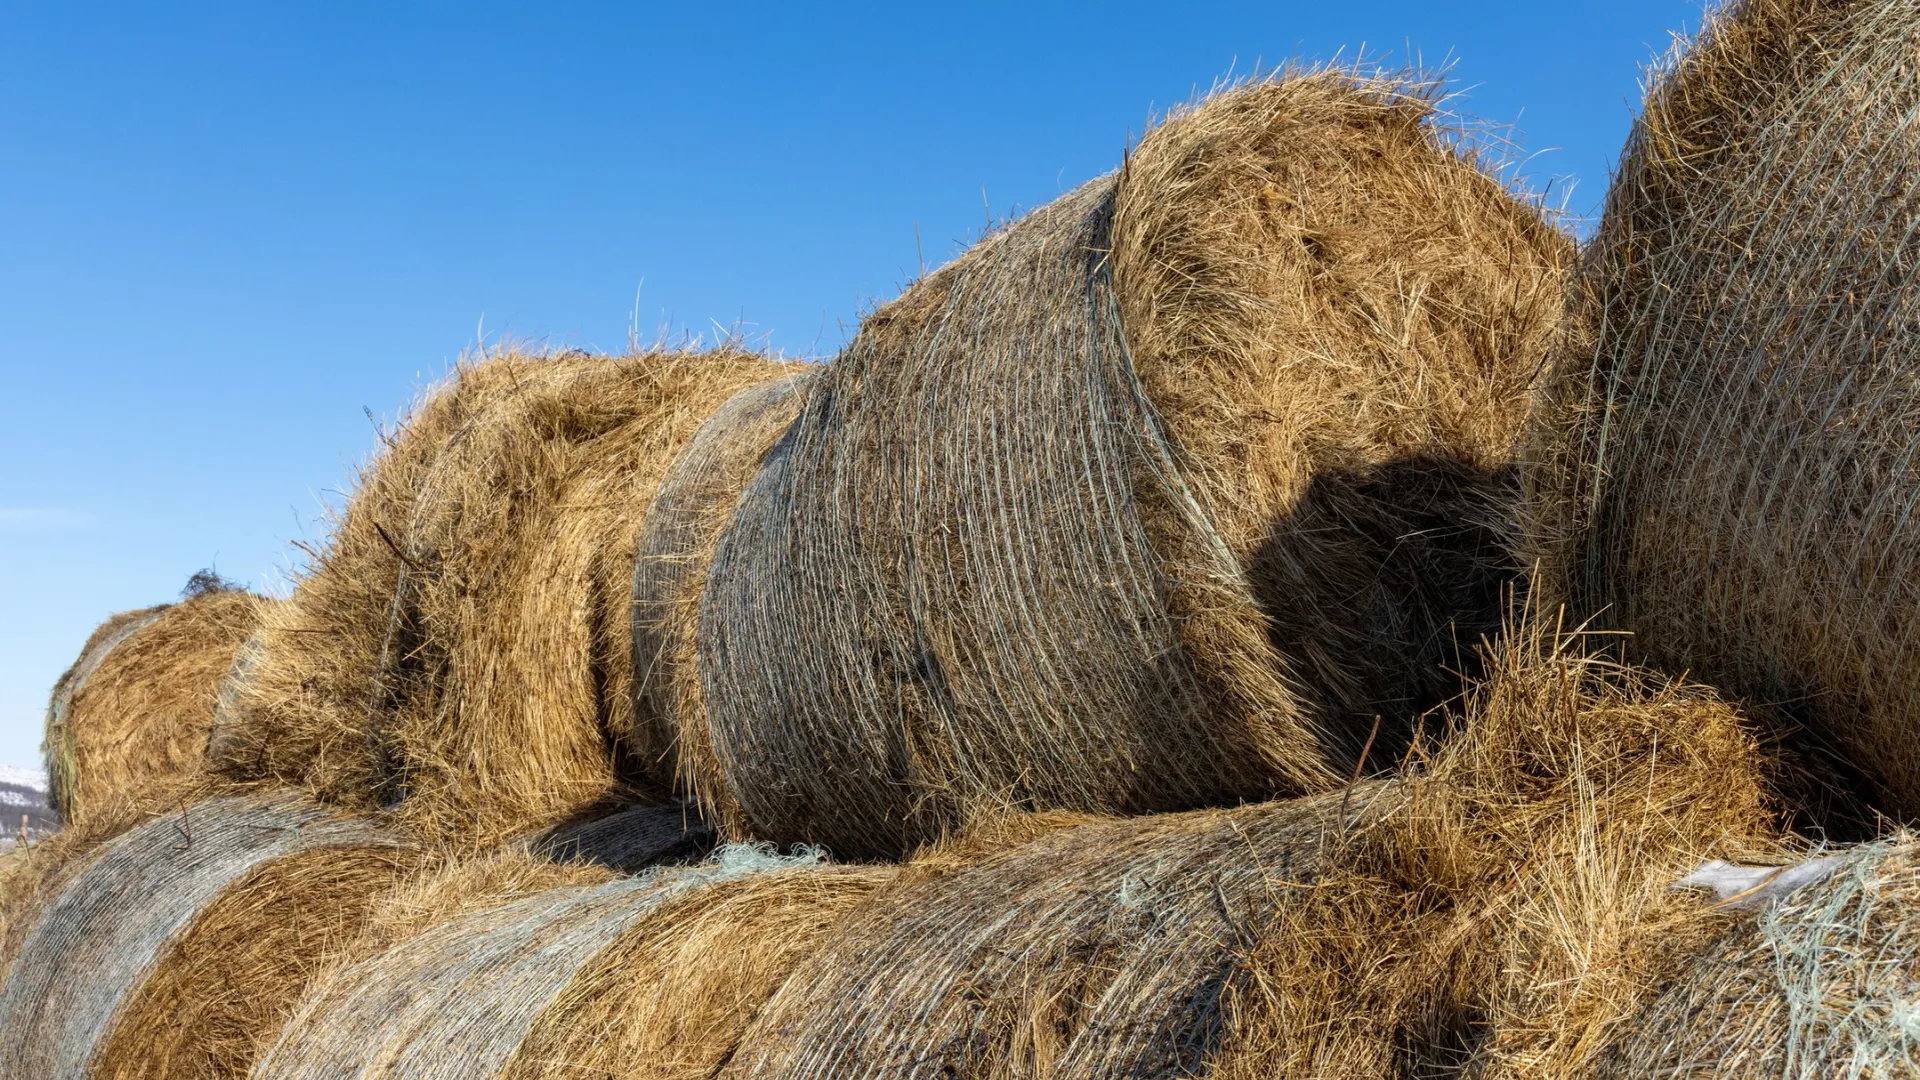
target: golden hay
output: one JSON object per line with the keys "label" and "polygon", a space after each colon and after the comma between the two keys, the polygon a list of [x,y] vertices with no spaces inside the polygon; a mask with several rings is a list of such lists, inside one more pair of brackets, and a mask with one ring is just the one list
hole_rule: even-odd
{"label": "golden hay", "polygon": [[799,967],[761,1013],[724,1076],[945,1077],[1368,1077],[1454,1075],[1554,1078],[1587,1075],[1620,1030],[1730,919],[1670,885],[1705,857],[1780,857],[1764,759],[1735,711],[1700,689],[1656,680],[1575,655],[1552,634],[1534,628],[1511,633],[1454,719],[1457,735],[1402,778],[1288,802],[1090,824],[1040,823],[1038,840],[979,861],[913,866],[852,914],[835,940]]}
{"label": "golden hay", "polygon": [[28,917],[9,925],[10,958],[0,996],[0,1073],[46,1080],[125,1079],[206,1080],[245,1077],[266,1040],[281,1027],[322,957],[356,932],[373,900],[414,862],[415,852],[365,823],[282,794],[229,797],[195,804],[177,814],[160,817],[74,857],[46,884]]}
{"label": "golden hay", "polygon": [[702,355],[654,352],[619,357],[505,352],[461,364],[447,384],[423,401],[366,471],[330,540],[288,603],[265,627],[260,652],[234,702],[235,732],[218,740],[220,762],[229,775],[293,780],[347,805],[394,804],[397,824],[421,837],[483,846],[531,828],[554,824],[598,804],[667,793],[672,763],[640,759],[632,750],[665,742],[637,730],[632,710],[630,604],[635,535],[656,484],[703,419],[731,394],[792,368],[749,353],[722,351]]}
{"label": "golden hay", "polygon": [[1120,172],[1092,182],[996,233],[867,318],[852,344],[808,387],[800,413],[746,489],[711,558],[696,633],[701,700],[678,712],[692,789],[738,835],[826,843],[840,857],[893,857],[991,807],[1139,813],[1330,788],[1354,774],[1381,717],[1372,765],[1398,756],[1422,711],[1455,691],[1460,649],[1497,624],[1500,587],[1512,578],[1500,524],[1513,492],[1512,455],[1534,373],[1556,328],[1569,241],[1481,167],[1434,108],[1426,85],[1327,70],[1247,83],[1173,115],[1144,138]]}
{"label": "golden hay", "polygon": [[51,806],[68,826],[81,825],[95,806],[132,793],[159,778],[184,775],[201,769],[217,696],[239,646],[255,628],[272,602],[204,574],[194,576],[179,603],[115,615],[93,632],[79,658],[57,682],[48,709],[44,748]]}
{"label": "golden hay", "polygon": [[1644,1077],[1726,1080],[1753,1078],[1910,1077],[1920,1074],[1920,1029],[1914,1022],[1914,991],[1920,977],[1920,871],[1913,837],[1905,835],[1846,851],[1843,866],[1831,878],[1785,898],[1755,918],[1738,920],[1619,1035],[1595,1076],[1622,1079]]}
{"label": "golden hay", "polygon": [[1812,757],[1838,756],[1840,775],[1881,810],[1901,818],[1920,813],[1920,758],[1910,721],[1920,703],[1919,591],[1920,518],[1915,518],[1916,332],[1913,150],[1920,137],[1920,82],[1911,77],[1920,28],[1904,0],[1741,0],[1714,14],[1701,34],[1658,75],[1628,146],[1576,291],[1580,316],[1542,396],[1525,483],[1542,586],[1581,618],[1632,632],[1624,647],[1638,661],[1695,676],[1746,699]]}
{"label": "golden hay", "polygon": [[445,879],[390,911],[427,910],[443,920],[339,967],[317,982],[297,1015],[255,1073],[256,1080],[325,1076],[338,1078],[580,1075],[592,1063],[595,1076],[709,1075],[731,1049],[731,1039],[797,956],[829,929],[835,917],[890,870],[821,866],[813,856],[780,859],[749,848],[725,848],[700,867],[662,868],[637,877],[586,876],[496,905],[454,907],[445,900],[471,895],[470,879]]}

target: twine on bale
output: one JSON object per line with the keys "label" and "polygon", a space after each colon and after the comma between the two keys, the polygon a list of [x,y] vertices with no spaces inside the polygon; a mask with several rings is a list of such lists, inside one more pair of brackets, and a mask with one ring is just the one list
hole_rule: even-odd
{"label": "twine on bale", "polygon": [[1737,921],[1625,1029],[1597,1075],[1603,1077],[1766,1078],[1820,1080],[1909,1076],[1920,1064],[1920,959],[1920,869],[1913,840],[1905,835],[1848,850],[1839,871],[1768,906],[1756,919]]}
{"label": "twine on bale", "polygon": [[1378,760],[1393,761],[1422,710],[1447,695],[1455,632],[1471,642],[1512,572],[1486,523],[1512,486],[1510,460],[1532,372],[1554,327],[1566,240],[1439,133],[1426,87],[1326,70],[1233,88],[1173,117],[1144,138],[1122,172],[1091,182],[996,233],[867,318],[850,346],[809,386],[798,418],[769,452],[717,544],[701,598],[696,644],[703,711],[681,711],[684,757],[694,792],[739,834],[824,844],[843,857],[893,857],[994,807],[1139,813],[1331,788],[1353,773],[1375,716],[1388,720]]}
{"label": "twine on bale", "polygon": [[791,366],[726,348],[699,354],[659,350],[618,357],[569,352],[544,355],[509,350],[462,362],[446,385],[428,395],[364,472],[330,539],[280,615],[267,623],[258,659],[234,690],[233,724],[214,740],[226,775],[304,784],[329,801],[359,807],[391,805],[398,826],[425,839],[478,847],[563,822],[609,801],[657,801],[670,795],[671,769],[635,754],[629,606],[636,532],[655,487],[700,423],[738,390],[787,374]]}
{"label": "twine on bale", "polygon": [[1920,814],[1920,758],[1909,720],[1920,706],[1916,556],[1919,546],[1914,333],[1920,325],[1915,286],[1920,84],[1911,76],[1920,28],[1905,0],[1740,0],[1719,11],[1655,81],[1627,147],[1577,293],[1582,318],[1544,394],[1527,483],[1543,580],[1581,618],[1631,632],[1623,646],[1639,660],[1693,675],[1763,706],[1803,756],[1843,759],[1808,802],[1859,795],[1893,816]]}
{"label": "twine on bale", "polygon": [[814,372],[803,372],[742,390],[717,409],[701,426],[661,482],[642,521],[634,558],[631,621],[635,728],[631,740],[635,754],[655,768],[666,765],[690,785],[708,768],[672,764],[681,760],[710,760],[712,753],[700,693],[694,642],[698,605],[715,543],[740,493],[774,440],[794,419]]}
{"label": "twine on bale", "polygon": [[292,797],[255,795],[216,799],[152,821],[106,843],[63,872],[19,936],[0,989],[0,1072],[49,1080],[133,1077],[222,1079],[245,1076],[262,1037],[284,1020],[329,935],[352,935],[369,902],[410,864],[412,852],[363,821],[341,816]]}
{"label": "twine on bale", "polygon": [[[602,995],[618,994],[619,974],[601,961],[665,906],[685,898],[663,930],[700,918],[701,897],[739,881],[765,876],[774,891],[801,889],[813,878],[867,881],[880,871],[823,867],[814,853],[784,858],[751,848],[729,847],[696,868],[663,868],[635,877],[565,886],[440,923],[341,969],[318,984],[253,1075],[258,1080],[291,1080],[310,1077],[367,1078],[402,1075],[416,1078],[537,1075],[554,1061],[521,1055],[530,1033],[541,1032],[542,1045],[569,1041],[548,1018],[550,1011],[590,1011]],[[698,972],[670,972],[674,977],[697,978]]]}
{"label": "twine on bale", "polygon": [[96,630],[75,662],[56,684],[47,709],[44,745],[49,804],[67,825],[81,825],[96,808],[136,795],[143,786],[201,770],[219,689],[241,643],[260,621],[272,601],[233,586],[207,571],[191,578],[179,602],[114,616]]}

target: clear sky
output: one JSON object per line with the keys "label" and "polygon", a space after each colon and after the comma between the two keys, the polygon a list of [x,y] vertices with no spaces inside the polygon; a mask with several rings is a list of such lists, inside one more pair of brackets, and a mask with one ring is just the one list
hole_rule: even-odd
{"label": "clear sky", "polygon": [[1338,2],[1061,5],[539,4],[73,4],[20,0],[0,6],[0,646],[0,764],[34,763],[47,690],[108,612],[165,601],[201,566],[262,589],[284,589],[297,541],[320,539],[319,513],[373,443],[367,412],[388,417],[484,334],[606,349],[623,347],[636,310],[642,335],[737,326],[790,354],[830,355],[863,310],[946,257],[993,216],[1033,206],[1114,165],[1151,115],[1228,75],[1304,57],[1449,63],[1460,109],[1518,129],[1525,178],[1580,215],[1595,212],[1631,117],[1643,65],[1701,18],[1699,0],[1619,0],[1606,4]]}

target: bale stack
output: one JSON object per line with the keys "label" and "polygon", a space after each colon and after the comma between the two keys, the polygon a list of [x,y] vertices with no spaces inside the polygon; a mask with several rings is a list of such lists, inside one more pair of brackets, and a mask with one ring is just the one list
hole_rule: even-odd
{"label": "bale stack", "polygon": [[467,362],[421,403],[365,471],[329,542],[285,606],[267,621],[245,681],[232,694],[231,723],[215,733],[214,756],[228,775],[305,784],[329,801],[358,807],[392,806],[399,826],[422,837],[480,846],[620,801],[667,795],[673,766],[657,759],[665,740],[638,729],[632,707],[630,596],[638,521],[665,471],[707,416],[736,392],[783,375],[790,367],[741,351],[696,354],[657,351],[619,357],[508,351]]}
{"label": "bale stack", "polygon": [[241,646],[272,606],[269,600],[233,586],[207,571],[190,578],[179,602],[115,615],[95,630],[75,662],[56,683],[48,706],[44,749],[50,804],[67,826],[85,826],[88,816],[103,806],[133,796],[147,784],[198,772],[205,764],[205,749],[220,689]]}
{"label": "bale stack", "polygon": [[1900,818],[1920,813],[1920,756],[1909,720],[1920,706],[1920,588],[1915,427],[1920,405],[1913,388],[1920,328],[1913,153],[1920,130],[1920,83],[1911,76],[1920,25],[1900,0],[1740,0],[1719,13],[1655,83],[1629,143],[1581,278],[1579,326],[1544,395],[1528,482],[1542,581],[1581,617],[1633,632],[1626,645],[1637,659],[1696,676],[1773,710],[1817,754],[1832,752],[1863,774],[1877,808]]}
{"label": "bale stack", "polygon": [[1330,788],[1355,772],[1379,716],[1373,767],[1396,758],[1421,711],[1454,692],[1462,642],[1497,624],[1500,591],[1513,577],[1500,540],[1529,383],[1555,330],[1569,241],[1479,165],[1418,84],[1324,70],[1248,83],[1175,114],[1141,140],[1125,165],[1000,230],[865,319],[855,340],[807,389],[804,404],[738,502],[705,575],[696,639],[700,694],[677,694],[681,759],[693,790],[741,835],[823,843],[841,857],[894,857],[992,807],[1141,813]]}
{"label": "bale stack", "polygon": [[278,1030],[327,951],[357,934],[372,903],[416,860],[418,852],[362,820],[337,814],[292,796],[249,794],[204,801],[152,820],[82,853],[42,880],[25,918],[9,920],[6,977],[0,985],[0,1073],[43,1080],[211,1080],[246,1076],[265,1040]]}
{"label": "bale stack", "polygon": [[786,859],[748,848],[730,846],[697,868],[662,869],[635,877],[609,877],[576,868],[570,881],[501,905],[448,906],[446,897],[467,891],[470,881],[443,883],[395,909],[460,915],[425,925],[418,917],[404,919],[405,932],[384,931],[391,944],[323,978],[254,1074],[257,1079],[482,1076],[545,1080],[586,1075],[654,1078],[710,1076],[732,1052],[741,1030],[795,962],[833,931],[841,913],[893,873],[885,868],[831,867],[809,854]]}

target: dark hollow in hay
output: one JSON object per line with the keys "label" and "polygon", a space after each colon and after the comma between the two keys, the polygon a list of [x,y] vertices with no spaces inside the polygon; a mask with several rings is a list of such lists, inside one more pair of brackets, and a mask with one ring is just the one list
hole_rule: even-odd
{"label": "dark hollow in hay", "polygon": [[1920,330],[1913,152],[1920,130],[1920,84],[1911,75],[1920,29],[1910,4],[1891,0],[1741,0],[1718,13],[1654,84],[1627,148],[1577,289],[1582,316],[1544,394],[1526,482],[1543,582],[1580,617],[1633,632],[1625,646],[1638,660],[1693,675],[1766,707],[1810,757],[1839,756],[1883,811],[1906,818],[1920,812],[1920,757],[1909,721],[1920,705],[1920,588],[1916,461],[1915,333]]}
{"label": "dark hollow in hay", "polygon": [[703,855],[714,844],[715,832],[694,807],[682,803],[630,807],[608,815],[558,826],[534,838],[528,848],[533,854],[552,861],[595,865],[622,872],[635,872],[658,863]]}
{"label": "dark hollow in hay", "polygon": [[214,743],[227,775],[304,783],[329,801],[352,806],[392,805],[399,826],[426,839],[480,846],[559,823],[606,801],[654,801],[670,795],[671,770],[633,754],[630,600],[635,535],[658,480],[711,411],[742,388],[783,375],[790,367],[750,353],[723,350],[704,354],[650,352],[625,356],[507,352],[463,362],[448,382],[425,398],[361,475],[352,500],[283,611],[266,624],[260,655],[234,695],[233,728]]}
{"label": "dark hollow in hay", "polygon": [[156,780],[184,775],[201,769],[218,692],[237,651],[271,602],[206,575],[196,577],[179,603],[115,615],[93,632],[80,656],[55,685],[47,711],[44,750],[51,805],[68,825],[80,825],[93,808],[131,795]]}
{"label": "dark hollow in hay", "polygon": [[1753,918],[1739,919],[1621,1033],[1596,1075],[1609,1078],[1665,1077],[1707,1080],[1715,1078],[1892,1077],[1913,1075],[1920,1058],[1920,1033],[1913,1021],[1914,992],[1920,976],[1919,866],[1911,837],[1860,846],[1846,855],[1847,865],[1834,877],[1793,894]]}
{"label": "dark hollow in hay", "polygon": [[1395,760],[1421,710],[1453,692],[1454,643],[1497,623],[1497,592],[1513,571],[1497,542],[1528,385],[1556,324],[1568,241],[1454,146],[1421,87],[1322,71],[1247,84],[1175,115],[1144,138],[1121,172],[1092,182],[1001,230],[866,319],[854,341],[807,389],[803,410],[748,486],[711,559],[696,630],[705,730],[685,731],[694,789],[741,833],[825,844],[842,857],[895,856],[993,806],[1139,813],[1330,788],[1354,773],[1378,715],[1377,762]]}
{"label": "dark hollow in hay", "polygon": [[827,947],[801,963],[752,1026],[724,1076],[1059,1077],[1188,1075],[1200,1064],[1221,1033],[1221,1002],[1266,910],[1314,887],[1339,832],[1382,811],[1386,792],[1375,781],[1350,794],[1235,809],[1096,823],[1052,831],[1007,852],[907,875],[854,913]]}
{"label": "dark hollow in hay", "polygon": [[[543,1018],[554,1009],[585,1016],[620,980],[600,962],[637,932],[644,941],[659,936],[646,927],[671,910],[675,927],[705,900],[719,900],[734,883],[764,876],[775,893],[807,885],[786,877],[870,879],[877,871],[819,866],[812,858],[783,859],[747,849],[726,848],[700,867],[660,869],[644,875],[562,887],[446,921],[339,970],[316,986],[254,1075],[257,1080],[312,1078],[515,1076],[556,1064],[548,1059],[522,1056],[523,1045],[536,1030],[549,1050],[566,1038]],[[645,1068],[647,1061],[626,1060],[622,1068]],[[700,972],[676,972],[690,980],[702,977]]]}
{"label": "dark hollow in hay", "polygon": [[111,840],[64,871],[13,952],[0,993],[0,1073],[51,1080],[134,1077],[205,1080],[246,1076],[260,1042],[284,1021],[330,938],[354,933],[373,896],[390,884],[411,860],[411,852],[362,820],[346,818],[289,796],[249,796],[213,800],[149,823]]}

